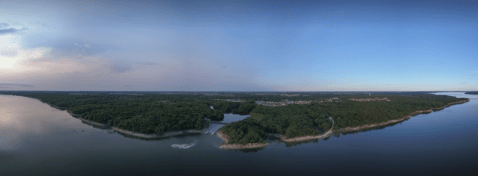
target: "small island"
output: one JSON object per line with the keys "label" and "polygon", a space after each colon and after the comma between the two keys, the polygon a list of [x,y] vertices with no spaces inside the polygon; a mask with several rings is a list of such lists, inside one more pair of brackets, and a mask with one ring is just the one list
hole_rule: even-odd
{"label": "small island", "polygon": [[469,94],[478,95],[478,91],[472,91],[468,92],[465,92],[465,94]]}
{"label": "small island", "polygon": [[65,110],[73,116],[88,124],[102,128],[109,127],[122,134],[143,138],[161,138],[192,133],[205,133],[211,121],[222,121],[225,113],[231,113],[251,116],[240,121],[227,124],[217,131],[216,135],[225,142],[219,148],[230,149],[243,149],[264,147],[268,145],[267,139],[272,136],[280,139],[284,142],[294,142],[326,138],[335,133],[345,133],[383,126],[403,121],[415,115],[423,113],[429,113],[452,105],[469,101],[469,99],[440,95],[434,95],[427,92],[406,92],[402,93],[380,92],[373,95],[369,93],[323,93],[319,92],[295,93],[237,93],[225,92],[221,93],[173,92],[144,92],[140,94],[133,92],[31,92],[1,91],[0,94],[16,95],[35,98],[55,108]]}

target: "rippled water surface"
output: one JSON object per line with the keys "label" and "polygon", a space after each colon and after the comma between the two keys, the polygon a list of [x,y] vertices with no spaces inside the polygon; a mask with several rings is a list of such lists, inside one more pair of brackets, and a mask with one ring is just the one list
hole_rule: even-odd
{"label": "rippled water surface", "polygon": [[[219,150],[222,140],[210,134],[201,134],[154,140],[144,140],[126,137],[111,130],[94,128],[71,116],[66,112],[55,109],[37,100],[25,97],[0,95],[0,175],[182,175],[186,174],[203,175],[257,175],[308,174],[315,173],[320,174],[347,175],[371,174],[402,175],[406,174],[417,175],[430,174],[439,175],[462,174],[475,176],[478,164],[478,119],[478,96],[459,93],[439,93],[453,96],[470,98],[470,102],[449,107],[443,110],[416,116],[398,124],[380,129],[331,137],[325,140],[318,140],[294,144],[288,144],[273,141],[267,148],[252,150]],[[186,149],[173,148],[172,144],[192,144],[196,145]]]}

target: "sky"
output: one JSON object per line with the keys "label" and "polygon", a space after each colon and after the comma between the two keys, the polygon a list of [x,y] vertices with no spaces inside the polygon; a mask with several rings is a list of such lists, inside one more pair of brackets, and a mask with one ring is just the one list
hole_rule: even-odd
{"label": "sky", "polygon": [[478,90],[478,0],[436,1],[358,1],[262,1],[258,0],[244,1],[231,0],[225,1],[121,1],[93,0],[73,1],[45,0],[0,0],[0,90],[96,91],[461,91]]}

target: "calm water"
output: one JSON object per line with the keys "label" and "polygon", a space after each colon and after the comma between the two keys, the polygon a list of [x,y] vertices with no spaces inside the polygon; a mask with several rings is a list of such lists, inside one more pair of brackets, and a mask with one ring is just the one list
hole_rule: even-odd
{"label": "calm water", "polygon": [[[231,114],[226,114],[224,115],[224,119],[221,121],[219,122],[224,123],[229,123],[242,120],[250,116],[248,115],[240,115],[229,113]],[[219,124],[213,121],[211,121],[210,125],[206,133],[214,134],[217,130],[224,126],[226,124]]]}
{"label": "calm water", "polygon": [[[217,148],[222,144],[222,140],[209,134],[202,134],[156,140],[143,140],[125,137],[111,130],[98,129],[83,123],[79,120],[72,117],[66,112],[55,109],[37,100],[23,97],[0,95],[0,175],[151,175],[182,175],[186,174],[205,175],[223,175],[227,174],[244,175],[262,175],[305,174],[360,175],[364,174],[379,175],[402,175],[406,174],[419,175],[445,175],[458,174],[476,175],[478,163],[478,96],[459,93],[440,93],[472,99],[468,103],[454,106],[435,112],[416,116],[399,124],[381,129],[331,137],[326,140],[319,140],[287,145],[281,142],[275,142],[261,150],[225,150]],[[172,149],[171,144],[188,144],[193,142],[197,141],[196,145],[188,149]]]}

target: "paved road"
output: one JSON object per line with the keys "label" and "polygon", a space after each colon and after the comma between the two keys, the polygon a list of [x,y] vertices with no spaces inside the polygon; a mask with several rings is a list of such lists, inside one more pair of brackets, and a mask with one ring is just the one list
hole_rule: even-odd
{"label": "paved road", "polygon": [[[329,120],[333,121],[332,122],[332,126],[327,132],[323,134],[318,136],[318,138],[325,138],[329,136],[333,133],[333,130],[332,130],[335,123],[332,117],[329,116]],[[222,126],[218,127],[214,128],[216,129],[210,129],[212,128],[208,129],[209,130],[205,133],[211,133],[211,135],[214,135],[217,131],[218,129],[222,127]],[[211,121],[211,124],[227,124],[229,123],[219,122],[215,122]]]}
{"label": "paved road", "polygon": [[334,121],[332,117],[329,116],[329,120],[332,120],[332,124],[333,123],[331,128],[327,132],[323,134],[318,136],[320,138],[325,138],[331,135],[333,131],[334,130],[332,130],[334,125]]}

